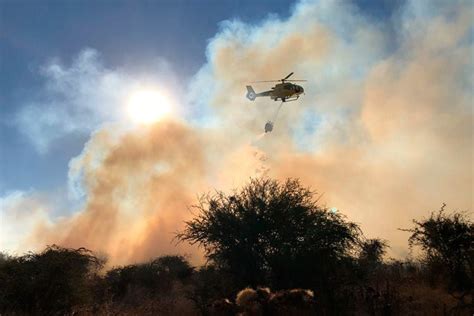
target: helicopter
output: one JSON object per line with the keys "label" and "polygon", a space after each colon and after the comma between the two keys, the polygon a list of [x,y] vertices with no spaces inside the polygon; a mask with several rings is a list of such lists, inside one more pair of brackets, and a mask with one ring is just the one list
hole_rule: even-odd
{"label": "helicopter", "polygon": [[289,80],[287,79],[295,73],[292,72],[284,78],[279,80],[262,81],[252,82],[252,83],[275,82],[282,82],[277,84],[269,90],[258,93],[256,93],[251,85],[246,85],[247,91],[246,97],[253,102],[257,97],[269,96],[272,100],[276,101],[280,100],[284,102],[296,101],[300,95],[304,93],[304,89],[300,86],[290,82],[302,82],[307,80]]}

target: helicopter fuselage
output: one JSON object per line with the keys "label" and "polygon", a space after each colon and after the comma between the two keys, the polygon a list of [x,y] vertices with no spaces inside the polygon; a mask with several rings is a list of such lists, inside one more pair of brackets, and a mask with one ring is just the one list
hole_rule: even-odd
{"label": "helicopter fuselage", "polygon": [[296,84],[291,83],[287,82],[283,82],[275,85],[271,90],[265,91],[258,93],[255,92],[251,86],[247,86],[248,93],[247,94],[247,98],[253,101],[256,97],[269,96],[272,100],[276,101],[281,100],[282,102],[286,102],[293,101],[298,99],[300,95],[304,93],[304,88]]}
{"label": "helicopter fuselage", "polygon": [[271,91],[270,96],[271,99],[276,101],[281,100],[285,102],[293,100],[299,98],[299,94],[300,95],[304,93],[304,89],[300,86],[292,83],[288,83],[284,82],[286,83],[281,83],[274,86]]}

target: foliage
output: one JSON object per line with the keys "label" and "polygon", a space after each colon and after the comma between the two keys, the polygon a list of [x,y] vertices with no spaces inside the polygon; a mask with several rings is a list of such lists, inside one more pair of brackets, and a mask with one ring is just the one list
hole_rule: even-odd
{"label": "foliage", "polygon": [[75,308],[79,308],[92,302],[91,289],[94,285],[96,273],[102,268],[103,262],[96,257],[86,248],[72,249],[62,248],[54,245],[48,247],[40,254],[30,253],[20,257],[8,257],[0,262],[0,311],[6,312],[11,311],[19,311],[30,314],[66,313],[70,312]]}
{"label": "foliage", "polygon": [[355,264],[349,267],[347,273],[352,274],[346,277],[353,284],[367,284],[367,282],[375,280],[383,268],[384,263],[383,258],[388,247],[387,242],[381,239],[376,238],[374,239],[365,239],[360,241],[359,252]]}
{"label": "foliage", "polygon": [[158,293],[166,292],[170,290],[175,280],[184,281],[192,275],[193,269],[184,257],[180,256],[164,256],[143,264],[131,265],[115,268],[107,272],[105,279],[107,286],[107,293],[113,301],[122,301],[129,304],[136,305],[140,303],[135,294],[141,295],[143,294],[152,297]]}
{"label": "foliage", "polygon": [[420,246],[424,254],[426,262],[433,272],[440,273],[445,272],[446,277],[450,280],[449,288],[453,291],[469,291],[473,289],[474,257],[474,224],[466,217],[461,213],[446,214],[443,205],[439,212],[431,214],[430,218],[419,221],[413,219],[414,228],[404,230],[411,233],[409,240],[410,247],[416,246]]}
{"label": "foliage", "polygon": [[386,252],[388,246],[386,241],[379,239],[369,239],[362,242],[361,245],[361,250],[359,256],[359,260],[364,262],[378,264],[382,263],[383,257]]}
{"label": "foliage", "polygon": [[[461,213],[445,214],[444,207],[427,219],[415,220],[409,241],[411,247],[419,246],[423,254],[421,260],[407,261],[384,260],[388,242],[380,239],[365,239],[357,225],[347,221],[342,215],[330,212],[318,205],[314,193],[303,187],[294,179],[283,183],[265,179],[253,180],[240,191],[229,195],[220,192],[202,197],[196,209],[199,213],[177,237],[203,246],[209,261],[205,266],[193,268],[184,256],[162,256],[148,262],[113,268],[101,274],[105,262],[85,248],[69,249],[53,245],[40,252],[16,257],[0,252],[0,315],[45,314],[142,315],[234,315],[239,312],[266,315],[314,315],[472,315],[473,306],[473,223]],[[256,288],[239,291],[250,285]]]}
{"label": "foliage", "polygon": [[201,197],[200,204],[194,207],[198,210],[198,214],[193,220],[186,222],[186,229],[177,236],[180,240],[201,244],[204,248],[208,259],[250,285],[270,284],[276,288],[301,287],[314,286],[318,284],[322,286],[341,264],[348,259],[356,247],[360,233],[358,225],[345,221],[343,216],[319,207],[314,199],[314,193],[300,185],[299,181],[290,179],[283,183],[267,179],[254,179],[239,192],[229,195],[219,192]]}

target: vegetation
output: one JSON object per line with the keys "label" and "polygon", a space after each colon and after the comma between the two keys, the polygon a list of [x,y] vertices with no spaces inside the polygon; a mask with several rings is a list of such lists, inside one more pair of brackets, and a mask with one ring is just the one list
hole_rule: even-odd
{"label": "vegetation", "polygon": [[203,245],[209,260],[220,268],[231,273],[248,285],[256,286],[266,284],[278,289],[296,287],[327,286],[330,278],[350,259],[358,243],[360,231],[356,224],[348,222],[340,215],[321,208],[313,201],[313,193],[301,186],[297,180],[289,180],[282,184],[268,179],[253,180],[240,193],[227,196],[221,191],[212,196],[204,196],[197,208],[199,216],[186,223],[186,230],[177,236],[182,240]]}
{"label": "vegetation", "polygon": [[0,253],[0,315],[42,314],[128,315],[258,315],[473,315],[473,302],[474,226],[467,216],[457,212],[447,214],[444,207],[427,219],[413,221],[413,227],[406,229],[411,234],[408,241],[411,248],[420,247],[421,255],[415,261],[386,260],[387,242],[379,239],[366,239],[357,225],[349,221],[341,214],[332,212],[319,205],[314,193],[293,179],[282,183],[267,179],[255,179],[241,190],[228,195],[222,192],[203,196],[195,207],[196,215],[177,236],[178,240],[202,245],[209,263],[201,267],[192,267],[184,256],[163,256],[145,263],[116,267],[104,271],[105,259],[100,259],[87,249],[68,249],[53,245],[40,252],[15,257]]}
{"label": "vegetation", "polygon": [[4,257],[0,262],[0,313],[16,312],[29,314],[64,313],[70,313],[73,308],[81,308],[93,304],[93,293],[97,280],[97,273],[105,263],[93,255],[89,250],[82,248],[76,250],[63,248],[56,246],[49,246],[40,254],[30,253],[20,257]]}
{"label": "vegetation", "polygon": [[472,296],[474,275],[474,224],[464,214],[460,213],[446,214],[445,209],[445,205],[443,205],[439,212],[431,214],[430,218],[421,221],[413,220],[414,228],[404,230],[412,233],[409,239],[409,247],[420,246],[423,252],[422,260],[427,270],[431,277],[431,282],[441,278],[445,280],[447,290],[451,293],[460,295],[462,301],[467,294]]}

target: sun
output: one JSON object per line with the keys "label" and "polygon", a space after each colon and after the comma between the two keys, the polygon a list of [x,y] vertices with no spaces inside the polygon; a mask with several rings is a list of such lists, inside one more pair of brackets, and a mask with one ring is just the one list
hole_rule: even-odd
{"label": "sun", "polygon": [[128,100],[127,111],[129,116],[133,122],[141,124],[152,124],[162,119],[170,114],[172,110],[172,106],[170,100],[161,92],[157,90],[141,90],[133,93]]}

